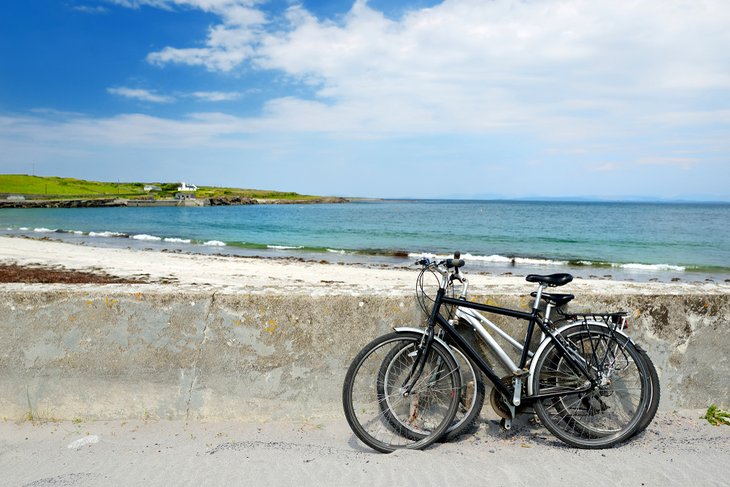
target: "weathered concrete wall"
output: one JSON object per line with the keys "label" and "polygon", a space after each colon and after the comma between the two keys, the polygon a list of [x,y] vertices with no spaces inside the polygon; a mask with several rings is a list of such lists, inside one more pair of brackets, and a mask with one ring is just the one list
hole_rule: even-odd
{"label": "weathered concrete wall", "polygon": [[[412,326],[420,323],[420,312],[410,297],[241,295],[208,292],[160,291],[143,286],[57,287],[32,289],[0,289],[0,417],[19,418],[28,415],[69,419],[140,418],[271,418],[340,415],[341,387],[349,362],[368,341],[395,326]],[[730,295],[648,295],[590,296],[574,308],[626,309],[636,313],[629,332],[648,352],[659,371],[662,385],[662,409],[707,407],[711,402],[726,407],[730,404],[730,363],[726,354],[730,351]],[[526,298],[503,295],[488,298],[501,305],[527,307]]]}

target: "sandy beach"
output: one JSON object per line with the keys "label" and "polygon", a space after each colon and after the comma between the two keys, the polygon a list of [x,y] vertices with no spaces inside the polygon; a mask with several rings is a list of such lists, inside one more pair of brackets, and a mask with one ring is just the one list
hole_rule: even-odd
{"label": "sandy beach", "polygon": [[302,418],[298,421],[253,423],[158,421],[62,422],[41,424],[0,422],[0,468],[3,472],[3,486],[182,485],[270,485],[285,486],[400,485],[518,486],[523,485],[569,486],[589,484],[593,486],[726,486],[728,478],[727,458],[730,453],[730,427],[716,427],[699,418],[701,410],[660,413],[647,431],[625,444],[608,450],[578,450],[564,446],[526,416],[509,432],[502,430],[495,419],[485,415],[474,432],[454,442],[436,445],[424,451],[400,451],[386,456],[367,449],[354,438],[344,420],[321,421]]}
{"label": "sandy beach", "polygon": [[[0,263],[47,267],[107,274],[118,277],[144,280],[155,286],[174,284],[185,288],[224,289],[233,292],[326,295],[359,294],[412,295],[417,274],[416,268],[336,264],[287,258],[256,258],[216,255],[187,254],[146,250],[96,247],[39,239],[0,237]],[[687,282],[659,283],[577,278],[563,290],[579,295],[583,293],[665,294],[701,293],[730,293],[730,283],[722,282],[691,283]],[[471,293],[482,295],[496,293],[527,293],[534,290],[534,285],[526,282],[523,276],[474,274],[469,272],[468,260],[464,272],[469,276]]]}

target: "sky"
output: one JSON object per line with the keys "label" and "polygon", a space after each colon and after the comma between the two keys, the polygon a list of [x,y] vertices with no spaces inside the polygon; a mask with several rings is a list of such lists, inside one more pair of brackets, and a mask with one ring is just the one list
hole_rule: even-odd
{"label": "sky", "polygon": [[323,1],[255,0],[3,0],[0,4],[0,173],[19,173],[109,181],[175,182],[288,191],[310,194],[397,198],[645,198],[730,201],[730,3],[726,0],[340,0]]}

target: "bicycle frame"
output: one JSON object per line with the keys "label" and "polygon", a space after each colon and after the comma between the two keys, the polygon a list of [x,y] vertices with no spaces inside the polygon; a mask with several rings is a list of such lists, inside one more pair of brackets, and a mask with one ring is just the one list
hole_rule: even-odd
{"label": "bicycle frame", "polygon": [[[445,284],[438,289],[429,321],[429,332],[426,336],[425,352],[428,352],[433,338],[433,328],[437,323],[444,332],[481,371],[501,394],[506,398],[512,398],[510,403],[517,407],[523,400],[529,401],[586,392],[597,386],[596,381],[591,376],[583,363],[574,359],[565,347],[555,336],[540,316],[538,306],[544,285],[539,286],[535,302],[530,313],[445,296]],[[589,385],[568,393],[564,392],[522,396],[522,390],[510,390],[496,373],[476,350],[471,346],[439,312],[443,304],[452,305],[462,309],[481,311],[514,318],[528,322],[519,363],[515,365],[504,351],[481,326],[475,328],[479,332],[480,327],[484,333],[482,337],[496,352],[501,350],[501,354],[507,359],[506,363],[517,381],[530,373],[525,369],[529,355],[529,345],[537,325],[548,340],[554,340],[557,348],[571,368],[583,375]],[[519,347],[519,343],[515,341],[514,345]],[[473,319],[477,314],[472,314]],[[482,317],[486,322],[490,322]],[[496,329],[496,325],[491,324]]]}
{"label": "bicycle frame", "polygon": [[[523,344],[519,342],[486,317],[475,310],[459,308],[456,309],[455,317],[468,323],[481,339],[497,357],[504,366],[513,374],[520,370],[511,358],[486,329],[485,325],[505,340],[516,350],[521,353],[524,349]],[[528,358],[534,356],[533,352],[528,351]]]}
{"label": "bicycle frame", "polygon": [[[502,338],[517,351],[521,354],[524,348],[523,344],[519,342],[490,320],[475,310],[456,307],[455,318],[465,321],[476,331],[481,338],[507,369],[512,373],[519,371],[519,367],[515,364],[511,358],[489,333],[485,328],[485,325]],[[452,280],[459,280],[463,287],[458,299],[466,301],[469,281],[457,272],[449,278]],[[555,323],[550,318],[554,305],[549,300],[546,304],[543,321],[547,325],[552,327]],[[540,339],[541,344],[545,339],[545,335],[543,332]],[[534,353],[528,350],[528,358],[532,358]]]}

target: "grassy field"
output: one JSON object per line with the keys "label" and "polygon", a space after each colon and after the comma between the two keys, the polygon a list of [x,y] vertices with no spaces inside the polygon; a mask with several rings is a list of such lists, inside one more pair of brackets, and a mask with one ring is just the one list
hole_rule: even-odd
{"label": "grassy field", "polygon": [[200,186],[195,195],[199,198],[221,197],[238,196],[259,199],[295,200],[317,199],[319,196],[303,195],[293,192],[281,192],[265,190],[230,188]]}
{"label": "grassy field", "polygon": [[68,197],[81,196],[87,197],[91,196],[108,197],[119,195],[144,195],[143,183],[112,183],[88,181],[70,178],[46,177],[23,175],[0,175],[0,193],[9,193],[21,195],[56,196]]}
{"label": "grassy field", "polygon": [[[37,198],[61,198],[65,199],[122,197],[129,198],[148,196],[144,189],[145,184],[155,184],[163,190],[152,194],[157,198],[172,198],[177,191],[178,183],[148,183],[124,182],[118,183],[89,181],[70,178],[48,177],[8,174],[0,174],[0,194],[8,194],[30,196]],[[196,198],[225,197],[246,197],[260,199],[293,200],[305,200],[319,198],[316,196],[302,195],[292,192],[281,192],[264,190],[199,186],[196,194]]]}

